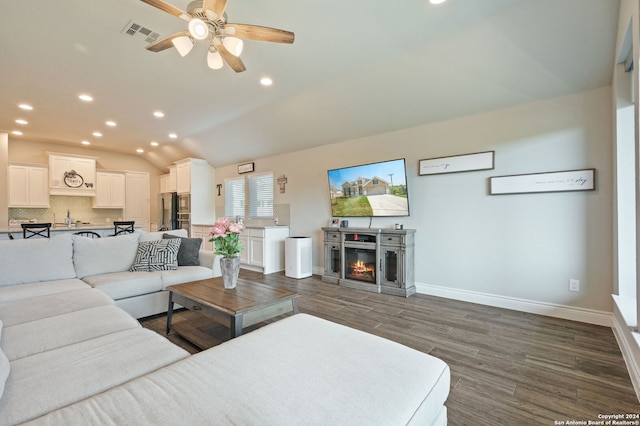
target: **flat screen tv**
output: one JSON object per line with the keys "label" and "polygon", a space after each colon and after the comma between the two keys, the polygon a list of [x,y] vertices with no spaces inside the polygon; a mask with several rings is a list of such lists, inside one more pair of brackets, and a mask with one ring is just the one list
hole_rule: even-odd
{"label": "flat screen tv", "polygon": [[380,217],[409,216],[409,206],[405,162],[404,158],[399,159],[328,170],[328,177],[332,217]]}

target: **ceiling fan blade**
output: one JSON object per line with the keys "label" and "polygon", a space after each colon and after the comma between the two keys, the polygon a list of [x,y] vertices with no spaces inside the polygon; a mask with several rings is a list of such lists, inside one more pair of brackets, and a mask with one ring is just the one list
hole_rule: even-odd
{"label": "ceiling fan blade", "polygon": [[220,54],[223,60],[237,73],[242,72],[246,70],[246,68],[243,62],[240,58],[235,56],[228,51],[222,44],[216,44],[215,47]]}
{"label": "ceiling fan blade", "polygon": [[242,39],[280,43],[293,43],[295,36],[293,32],[272,28],[253,25],[239,24],[227,24],[225,27],[225,33]]}
{"label": "ceiling fan blade", "polygon": [[161,0],[140,0],[165,12],[175,16],[188,22],[193,18],[186,12],[176,7]]}
{"label": "ceiling fan blade", "polygon": [[222,19],[223,14],[226,8],[227,0],[203,0],[203,9],[213,11],[217,15],[217,19]]}
{"label": "ceiling fan blade", "polygon": [[159,52],[169,48],[174,47],[172,40],[175,38],[183,36],[188,36],[190,32],[186,31],[183,31],[176,33],[148,45],[146,49],[152,52]]}

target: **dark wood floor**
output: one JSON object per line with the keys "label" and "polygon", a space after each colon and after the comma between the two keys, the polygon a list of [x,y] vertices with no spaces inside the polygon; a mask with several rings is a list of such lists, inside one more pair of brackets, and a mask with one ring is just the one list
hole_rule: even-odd
{"label": "dark wood floor", "polygon": [[[240,276],[277,287],[293,290],[300,294],[299,307],[301,311],[396,341],[444,360],[451,368],[451,392],[447,402],[449,425],[552,425],[570,421],[597,421],[599,414],[640,414],[640,407],[618,346],[610,328],[422,295],[405,298],[348,289],[322,282],[317,276],[298,280],[288,278],[281,274],[264,275],[242,270]],[[166,322],[166,315],[142,320],[144,326],[163,333]],[[199,349],[172,332],[168,338],[193,353]],[[226,330],[211,324],[211,332],[218,341],[226,339]],[[178,313],[174,320],[197,321],[194,313],[183,311]]]}

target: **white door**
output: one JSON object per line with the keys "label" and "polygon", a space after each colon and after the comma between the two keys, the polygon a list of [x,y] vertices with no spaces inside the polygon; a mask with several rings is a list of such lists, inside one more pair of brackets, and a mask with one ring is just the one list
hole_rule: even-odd
{"label": "white door", "polygon": [[141,172],[127,172],[125,176],[125,219],[135,221],[135,226],[142,226],[144,230],[149,230],[150,222],[150,191],[149,174]]}

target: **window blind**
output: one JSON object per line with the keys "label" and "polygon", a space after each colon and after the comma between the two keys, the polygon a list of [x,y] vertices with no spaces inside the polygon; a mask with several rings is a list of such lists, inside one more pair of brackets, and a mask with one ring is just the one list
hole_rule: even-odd
{"label": "window blind", "polygon": [[243,177],[239,178],[225,179],[225,216],[232,218],[239,216],[245,217],[245,182]]}
{"label": "window blind", "polygon": [[273,190],[274,182],[273,173],[254,175],[248,177],[249,185],[249,217],[254,218],[258,218],[273,217],[273,201],[274,197]]}

